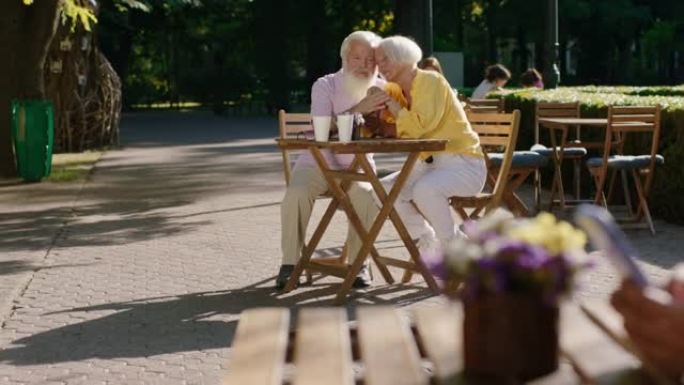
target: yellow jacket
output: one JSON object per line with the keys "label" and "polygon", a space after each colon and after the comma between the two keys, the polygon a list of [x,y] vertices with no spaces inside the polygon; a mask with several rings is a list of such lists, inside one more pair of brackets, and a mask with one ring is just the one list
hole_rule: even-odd
{"label": "yellow jacket", "polygon": [[[397,136],[401,138],[428,139],[448,139],[445,152],[478,157],[484,157],[480,144],[478,135],[472,129],[467,119],[463,108],[445,78],[436,72],[418,69],[410,90],[411,100],[410,109],[402,108],[399,112],[396,120]],[[419,157],[425,159],[434,153],[424,152]]]}

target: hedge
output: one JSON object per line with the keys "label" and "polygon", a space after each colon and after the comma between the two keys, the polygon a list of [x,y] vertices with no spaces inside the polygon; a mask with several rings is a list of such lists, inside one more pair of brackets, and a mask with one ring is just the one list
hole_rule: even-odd
{"label": "hedge", "polygon": [[[582,117],[606,117],[608,106],[617,105],[650,106],[660,104],[662,108],[661,123],[660,153],[666,158],[665,165],[657,168],[654,185],[649,201],[649,206],[655,216],[675,223],[684,224],[684,85],[672,87],[618,87],[598,86],[562,87],[551,90],[524,89],[520,90],[506,90],[490,97],[504,97],[507,112],[519,108],[522,114],[520,135],[517,149],[527,149],[533,144],[534,122],[534,109],[536,102],[569,102],[580,101]],[[590,130],[584,130],[583,139],[603,139],[602,135],[598,138],[591,138]],[[639,149],[646,154],[648,143],[642,143],[646,147]]]}

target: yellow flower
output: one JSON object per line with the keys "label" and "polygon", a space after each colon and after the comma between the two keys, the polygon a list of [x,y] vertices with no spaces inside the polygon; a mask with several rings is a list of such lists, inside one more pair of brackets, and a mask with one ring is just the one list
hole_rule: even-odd
{"label": "yellow flower", "polygon": [[27,6],[32,4],[33,2],[33,0],[23,0],[24,5],[28,5]]}
{"label": "yellow flower", "polygon": [[535,218],[518,225],[511,226],[506,229],[505,233],[508,237],[531,244],[540,246],[547,250],[550,255],[557,255],[563,252],[583,249],[587,240],[585,233],[575,228],[567,222],[563,221],[557,221],[555,217],[550,213],[542,212]]}

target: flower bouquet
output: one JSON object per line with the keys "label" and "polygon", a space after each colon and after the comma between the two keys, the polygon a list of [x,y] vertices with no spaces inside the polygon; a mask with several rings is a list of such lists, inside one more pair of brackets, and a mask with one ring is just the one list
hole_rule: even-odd
{"label": "flower bouquet", "polygon": [[465,314],[464,331],[465,373],[510,378],[524,381],[556,371],[558,363],[558,304],[561,297],[572,290],[575,273],[589,265],[585,249],[586,235],[566,222],[558,221],[550,213],[541,213],[536,218],[514,219],[506,211],[498,211],[478,221],[467,222],[463,228],[468,238],[457,238],[444,246],[444,250],[422,255],[438,276],[444,280],[446,294],[462,299]]}

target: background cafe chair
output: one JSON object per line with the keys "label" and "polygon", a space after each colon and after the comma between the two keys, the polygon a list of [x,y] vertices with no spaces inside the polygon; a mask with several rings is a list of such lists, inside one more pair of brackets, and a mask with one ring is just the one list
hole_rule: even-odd
{"label": "background cafe chair", "polygon": [[476,113],[504,113],[504,100],[500,98],[494,99],[475,99],[467,98],[466,103],[465,110]]}
{"label": "background cafe chair", "polygon": [[[487,183],[488,191],[469,197],[451,197],[448,202],[462,219],[477,218],[502,205],[506,189],[510,181],[510,172],[512,168],[514,153],[518,135],[520,119],[520,111],[516,110],[511,113],[468,113],[468,119],[472,127],[479,135],[481,145],[485,153],[489,173],[488,178],[493,178],[493,183]],[[492,165],[491,150],[503,151],[497,166]],[[465,209],[473,209],[469,214]]]}
{"label": "background cafe chair", "polygon": [[[611,172],[608,195],[609,200],[612,194],[616,175],[618,171],[623,175],[631,174],[638,204],[635,209],[631,203],[630,193],[625,189],[625,201],[629,214],[626,220],[632,222],[641,222],[644,218],[652,234],[656,234],[647,201],[653,182],[653,178],[656,165],[664,163],[664,157],[657,153],[660,139],[660,118],[661,106],[653,107],[622,107],[610,106],[608,112],[608,123],[604,143],[603,157],[594,157],[587,160],[587,165],[596,185],[595,204],[601,204],[607,207],[606,195],[604,191],[609,172]],[[625,153],[625,148],[634,149],[642,148],[650,143],[650,150],[645,155],[643,151],[635,151],[630,154]],[[628,178],[624,177],[622,184],[626,184]]]}
{"label": "background cafe chair", "polygon": [[[310,114],[306,113],[289,113],[280,109],[278,114],[279,120],[279,137],[282,139],[305,139],[307,133],[313,133],[313,128]],[[289,186],[291,175],[291,165],[297,158],[291,159],[289,150],[281,149],[286,186]],[[317,261],[336,265],[344,265],[346,262],[346,246],[345,244],[339,256],[335,258],[321,258]],[[317,199],[333,197],[329,191],[317,197]],[[311,272],[307,270],[306,273],[307,281],[311,283],[312,279]]]}
{"label": "background cafe chair", "polygon": [[[549,205],[550,210],[556,202],[560,202],[561,208],[565,208],[565,192],[562,180],[561,166],[563,160],[567,159],[573,161],[573,183],[575,200],[580,201],[580,178],[581,162],[588,150],[580,145],[580,126],[575,127],[574,139],[571,146],[567,145],[568,131],[562,130],[559,137],[555,129],[548,129],[549,146],[542,144],[541,140],[539,118],[580,118],[580,107],[579,102],[557,103],[537,102],[535,107],[534,138],[534,145],[529,149],[552,160],[554,168]],[[534,188],[535,204],[538,210],[541,203],[541,176],[538,169],[535,173]]]}

